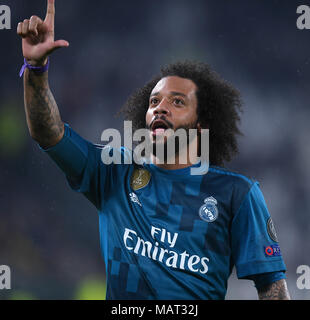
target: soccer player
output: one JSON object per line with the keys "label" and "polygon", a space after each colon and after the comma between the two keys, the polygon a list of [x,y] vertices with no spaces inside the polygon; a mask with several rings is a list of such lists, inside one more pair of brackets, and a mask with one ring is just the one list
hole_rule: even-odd
{"label": "soccer player", "polygon": [[[123,110],[128,120],[132,121],[135,128],[148,128],[152,144],[158,139],[164,145],[168,145],[164,133],[168,128],[175,131],[181,129],[210,129],[210,165],[206,174],[192,175],[190,169],[200,167],[199,157],[184,164],[179,161],[173,164],[159,163],[156,148],[152,151],[152,161],[139,164],[107,164],[102,160],[118,151],[125,159],[130,151],[124,148],[118,149],[99,146],[84,140],[67,124],[63,123],[56,103],[48,84],[49,55],[55,50],[70,45],[66,40],[54,41],[54,21],[55,11],[54,0],[48,0],[47,13],[44,21],[35,16],[18,24],[17,32],[22,38],[22,46],[25,63],[21,72],[24,76],[24,93],[27,122],[31,136],[56,163],[65,174],[71,187],[84,195],[98,208],[101,246],[106,268],[107,284],[107,299],[225,299],[227,281],[235,265],[239,279],[249,279],[254,281],[260,299],[290,299],[285,279],[286,270],[273,224],[258,183],[246,177],[223,168],[224,161],[229,161],[238,150],[236,136],[240,134],[238,126],[241,103],[239,93],[229,84],[224,81],[204,63],[184,62],[172,64],[161,70],[161,74],[131,96]],[[200,137],[198,135],[187,144],[199,145]],[[177,160],[183,149],[182,145],[175,153]]]}

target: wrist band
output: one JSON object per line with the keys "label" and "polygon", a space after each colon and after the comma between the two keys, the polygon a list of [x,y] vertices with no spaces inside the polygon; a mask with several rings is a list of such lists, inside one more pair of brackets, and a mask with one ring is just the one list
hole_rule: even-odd
{"label": "wrist band", "polygon": [[47,62],[45,66],[42,66],[38,67],[30,65],[27,61],[25,57],[24,59],[24,63],[20,71],[19,76],[22,77],[26,68],[27,68],[34,71],[36,73],[43,73],[47,71],[49,67],[49,56]]}

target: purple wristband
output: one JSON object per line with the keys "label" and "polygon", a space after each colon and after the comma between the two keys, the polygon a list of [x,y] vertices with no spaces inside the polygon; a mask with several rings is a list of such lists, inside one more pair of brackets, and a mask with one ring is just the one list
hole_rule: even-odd
{"label": "purple wristband", "polygon": [[31,65],[27,62],[25,58],[24,59],[24,63],[20,71],[19,76],[22,77],[25,70],[27,68],[34,71],[34,72],[39,73],[43,73],[47,71],[49,67],[49,56],[47,62],[45,66],[36,67]]}

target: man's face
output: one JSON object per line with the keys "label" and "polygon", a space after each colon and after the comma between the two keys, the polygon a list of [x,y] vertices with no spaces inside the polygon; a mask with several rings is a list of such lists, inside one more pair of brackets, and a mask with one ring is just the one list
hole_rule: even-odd
{"label": "man's face", "polygon": [[193,128],[197,128],[197,99],[196,95],[197,87],[192,80],[187,79],[176,76],[170,76],[161,79],[154,88],[151,93],[149,101],[149,107],[146,116],[146,127],[150,130],[151,140],[155,142],[156,136],[158,141],[165,130],[169,128],[174,130],[174,131],[180,128],[188,129]]}

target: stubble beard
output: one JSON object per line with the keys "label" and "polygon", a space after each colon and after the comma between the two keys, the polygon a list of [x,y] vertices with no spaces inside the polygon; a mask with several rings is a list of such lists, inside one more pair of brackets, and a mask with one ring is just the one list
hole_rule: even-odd
{"label": "stubble beard", "polygon": [[[161,157],[165,164],[166,162],[167,164],[169,152],[168,153],[169,140],[171,143],[175,142],[175,149],[174,158],[177,159],[180,154],[180,153],[185,147],[186,145],[188,153],[189,151],[189,146],[192,141],[194,137],[193,136],[191,137],[189,133],[190,128],[191,129],[195,129],[198,131],[197,127],[198,121],[194,121],[196,122],[184,124],[172,130],[175,132],[179,129],[182,129],[186,131],[186,144],[184,144],[180,143],[180,139],[176,136],[175,139],[172,134],[172,136],[168,136],[152,137],[152,155],[156,158]],[[160,145],[163,144],[163,146],[161,149],[164,153],[162,154],[158,154],[157,150],[159,150],[160,148],[157,147],[157,145]],[[147,129],[151,130],[148,126]],[[150,134],[152,134],[151,132],[150,130]]]}

